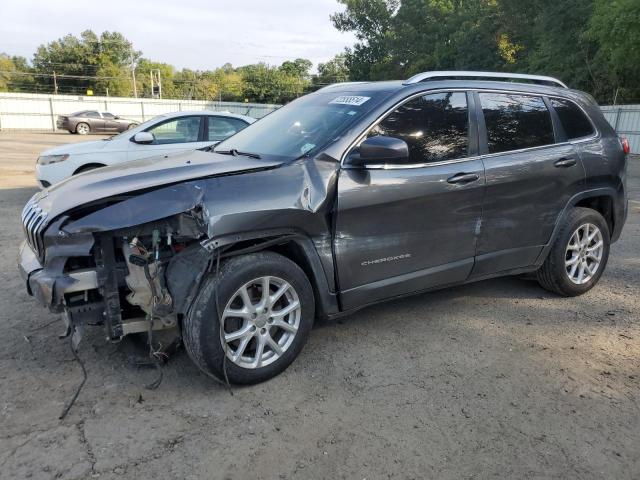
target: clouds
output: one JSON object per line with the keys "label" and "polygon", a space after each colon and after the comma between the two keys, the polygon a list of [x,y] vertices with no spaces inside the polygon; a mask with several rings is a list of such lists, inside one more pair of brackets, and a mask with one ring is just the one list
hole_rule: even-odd
{"label": "clouds", "polygon": [[78,34],[85,29],[91,29],[98,33],[104,30],[120,31],[148,58],[173,64],[178,68],[209,69],[230,62],[236,66],[261,61],[273,64],[298,57],[308,58],[316,64],[329,59],[354,42],[353,36],[338,32],[330,22],[329,15],[339,10],[341,6],[334,0],[191,0],[187,1],[151,0],[107,0],[103,2],[51,2],[47,0],[22,0],[18,2],[4,2],[0,9],[3,27],[0,33],[0,51],[30,57],[39,45],[58,38],[68,33]]}

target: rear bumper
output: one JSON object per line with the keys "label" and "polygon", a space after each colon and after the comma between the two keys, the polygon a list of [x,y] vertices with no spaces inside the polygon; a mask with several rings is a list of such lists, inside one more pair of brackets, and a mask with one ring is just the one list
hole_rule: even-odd
{"label": "rear bumper", "polygon": [[62,311],[64,295],[98,288],[98,279],[96,270],[90,269],[76,271],[68,273],[49,272],[39,261],[36,255],[25,241],[20,246],[18,261],[18,267],[25,284],[28,293],[37,299],[40,304],[55,312]]}
{"label": "rear bumper", "polygon": [[68,120],[62,120],[58,119],[56,123],[56,128],[60,130],[67,130],[71,132],[72,131],[70,128],[70,124]]}

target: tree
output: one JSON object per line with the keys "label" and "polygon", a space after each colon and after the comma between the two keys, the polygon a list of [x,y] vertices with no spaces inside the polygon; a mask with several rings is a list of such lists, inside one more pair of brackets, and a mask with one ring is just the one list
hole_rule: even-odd
{"label": "tree", "polygon": [[15,56],[10,56],[4,53],[0,53],[0,91],[27,91],[25,92],[33,91],[35,82],[31,73],[31,69],[28,64],[27,60],[23,57]]}
{"label": "tree", "polygon": [[640,98],[640,2],[635,0],[531,0],[524,2],[516,0],[337,0],[347,8],[331,17],[336,29],[354,33],[359,42],[344,52],[350,78],[357,80],[405,78],[419,71],[436,70],[486,70],[546,74],[557,76],[573,87],[591,92],[601,101],[611,101],[616,90],[628,101]]}
{"label": "tree", "polygon": [[[256,102],[271,103],[283,103],[291,100],[303,94],[310,85],[309,78],[300,74],[305,70],[301,69],[297,69],[270,66],[264,63],[249,65],[238,68],[238,72],[241,73],[244,80],[243,85],[243,97]],[[305,60],[307,66],[306,71],[310,68],[311,62]]]}
{"label": "tree", "polygon": [[346,54],[338,54],[331,60],[325,63],[318,63],[318,74],[314,79],[314,83],[317,85],[323,85],[340,82],[345,82],[349,80],[349,70],[346,63]]}
{"label": "tree", "polygon": [[307,59],[298,58],[293,61],[284,61],[278,69],[287,75],[300,77],[305,77],[309,75],[309,71],[313,65],[312,62]]}
{"label": "tree", "polygon": [[[141,53],[134,50],[132,45],[122,34],[115,32],[103,32],[99,37],[90,30],[83,31],[79,38],[72,35],[67,35],[46,45],[41,45],[34,54],[33,61],[34,70],[39,74],[36,78],[40,85],[51,88],[53,83],[53,71],[59,78],[58,84],[60,92],[67,93],[83,93],[88,88],[92,88],[97,91],[104,94],[107,87],[112,95],[126,95],[131,94],[132,84],[127,88],[127,79],[131,78],[130,71],[131,66],[139,59]],[[99,76],[106,78],[95,79]]]}
{"label": "tree", "polygon": [[351,78],[355,80],[372,80],[388,78],[393,75],[396,65],[394,65],[390,42],[394,34],[393,21],[394,15],[400,4],[400,0],[337,0],[346,7],[345,11],[337,13],[331,16],[331,20],[336,28],[341,31],[354,33],[359,42],[352,48],[345,49],[345,62],[349,69]]}
{"label": "tree", "polygon": [[157,62],[144,58],[140,58],[137,63],[136,68],[136,80],[138,95],[145,97],[153,97],[150,72],[159,70],[162,84],[162,94],[163,98],[179,98],[179,89],[174,82],[175,69],[172,65],[165,63]]}
{"label": "tree", "polygon": [[596,0],[594,12],[590,20],[587,31],[585,36],[599,46],[594,56],[595,69],[594,76],[605,79],[599,81],[603,91],[599,95],[613,99],[631,102],[640,100],[640,3],[636,0]]}

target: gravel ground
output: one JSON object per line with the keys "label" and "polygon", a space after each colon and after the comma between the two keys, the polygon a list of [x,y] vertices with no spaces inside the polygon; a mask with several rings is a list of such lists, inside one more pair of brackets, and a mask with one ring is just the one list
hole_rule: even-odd
{"label": "gravel ground", "polygon": [[155,392],[143,387],[157,377],[155,371],[129,367],[126,358],[136,347],[130,343],[106,344],[99,328],[89,330],[80,351],[89,378],[68,418],[60,422],[57,417],[83,376],[66,340],[57,340],[62,324],[27,295],[14,263],[21,234],[19,211],[36,188],[31,174],[36,154],[46,146],[85,139],[65,134],[0,134],[0,246],[5,253],[0,259],[0,321],[4,332],[0,339],[0,479],[98,478],[184,479],[402,478],[523,478],[640,479],[640,157],[629,162],[630,215],[621,240],[612,247],[609,265],[599,285],[583,297],[566,299],[549,294],[530,281],[517,278],[498,279],[417,296],[372,307],[337,321],[317,322],[307,346],[291,368],[277,378],[257,386],[233,389],[233,395],[199,372],[182,351],[164,369],[164,381]]}

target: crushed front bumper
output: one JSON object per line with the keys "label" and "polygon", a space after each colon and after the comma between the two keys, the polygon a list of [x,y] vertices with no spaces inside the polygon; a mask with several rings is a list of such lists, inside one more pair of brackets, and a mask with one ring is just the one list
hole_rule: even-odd
{"label": "crushed front bumper", "polygon": [[18,266],[22,277],[25,282],[28,293],[36,298],[41,305],[48,307],[51,311],[59,313],[63,311],[63,299],[66,294],[86,291],[98,288],[98,279],[96,270],[92,269],[79,270],[68,273],[48,271],[40,262],[38,258],[26,241],[23,241],[20,247],[18,262]]}

